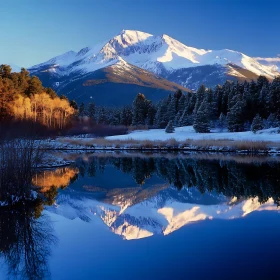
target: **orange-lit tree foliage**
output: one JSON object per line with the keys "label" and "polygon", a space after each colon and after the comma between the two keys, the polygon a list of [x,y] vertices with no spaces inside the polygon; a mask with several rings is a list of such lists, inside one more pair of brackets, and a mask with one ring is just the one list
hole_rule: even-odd
{"label": "orange-lit tree foliage", "polygon": [[9,120],[29,120],[40,123],[48,127],[61,129],[65,127],[70,119],[75,113],[75,109],[71,106],[69,101],[65,97],[61,98],[50,88],[44,88],[40,80],[36,77],[30,77],[29,72],[23,68],[20,73],[12,73],[9,65],[0,65],[0,123]]}

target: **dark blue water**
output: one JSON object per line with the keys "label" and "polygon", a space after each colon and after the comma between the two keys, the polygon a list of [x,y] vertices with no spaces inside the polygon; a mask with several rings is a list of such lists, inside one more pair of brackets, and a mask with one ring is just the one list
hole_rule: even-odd
{"label": "dark blue water", "polygon": [[280,220],[278,204],[280,195],[279,176],[279,163],[255,160],[207,160],[183,158],[133,158],[103,158],[91,157],[84,160],[78,160],[75,166],[53,171],[48,170],[38,174],[37,180],[48,194],[49,200],[36,208],[1,212],[0,221],[1,227],[0,236],[1,254],[0,279],[171,279],[278,279],[278,255],[280,251]]}

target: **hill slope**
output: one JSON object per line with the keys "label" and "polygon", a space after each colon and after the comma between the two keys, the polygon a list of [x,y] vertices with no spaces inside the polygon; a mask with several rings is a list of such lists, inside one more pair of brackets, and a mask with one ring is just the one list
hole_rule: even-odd
{"label": "hill slope", "polygon": [[36,74],[42,80],[44,84],[52,87],[56,89],[58,93],[65,94],[71,99],[75,99],[79,102],[83,102],[87,103],[93,101],[99,105],[108,105],[110,106],[117,105],[131,104],[137,93],[141,92],[149,99],[156,101],[179,89],[186,92],[190,90],[183,87],[158,76],[150,72],[129,64],[122,60],[120,60],[114,64],[87,74],[76,76],[66,76],[50,75],[49,72],[40,72]]}

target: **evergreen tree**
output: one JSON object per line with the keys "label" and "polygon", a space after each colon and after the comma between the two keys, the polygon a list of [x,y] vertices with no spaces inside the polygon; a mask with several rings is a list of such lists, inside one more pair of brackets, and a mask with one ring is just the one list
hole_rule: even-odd
{"label": "evergreen tree", "polygon": [[196,95],[196,99],[194,109],[194,113],[195,115],[201,105],[205,97],[206,91],[206,87],[203,85],[201,85],[195,94]]}
{"label": "evergreen tree", "polygon": [[132,112],[130,107],[128,106],[124,107],[121,111],[120,118],[120,124],[127,126],[131,125],[132,123]]}
{"label": "evergreen tree", "polygon": [[255,131],[261,130],[265,127],[264,126],[263,120],[258,113],[254,118],[251,126],[251,132],[252,130],[255,134],[257,132]]}
{"label": "evergreen tree", "polygon": [[183,94],[178,101],[178,111],[180,114],[181,115],[183,114],[185,107],[186,97],[187,96]]}
{"label": "evergreen tree", "polygon": [[267,118],[269,115],[268,101],[269,93],[269,85],[264,84],[260,91],[259,95],[258,104],[257,110],[262,118]]}
{"label": "evergreen tree", "polygon": [[228,94],[228,103],[227,108],[228,106],[228,111],[230,111],[232,107],[236,104],[236,97],[238,94],[237,88],[237,84],[236,83],[232,83],[230,86],[230,90]]}
{"label": "evergreen tree", "polygon": [[88,108],[88,115],[93,121],[95,118],[95,109],[96,111],[95,104],[93,103],[89,103]]}
{"label": "evergreen tree", "polygon": [[258,77],[257,82],[257,86],[256,84],[257,88],[257,90],[259,93],[264,86],[269,86],[269,81],[266,77],[261,75],[261,76]]}
{"label": "evergreen tree", "polygon": [[193,124],[194,117],[193,113],[192,115],[188,115],[187,112],[187,108],[185,108],[185,109],[179,120],[179,122],[178,126],[188,126]]}
{"label": "evergreen tree", "polygon": [[265,127],[266,129],[270,128],[274,128],[279,126],[279,121],[277,119],[276,115],[271,113],[265,122],[264,121]]}
{"label": "evergreen tree", "polygon": [[133,102],[132,115],[133,113],[132,124],[133,126],[142,125],[144,125],[147,116],[148,110],[150,104],[150,100],[149,102],[144,95],[144,94],[139,93],[136,97]]}
{"label": "evergreen tree", "polygon": [[42,92],[43,91],[43,87],[41,82],[38,77],[34,76],[29,80],[28,85],[29,83],[27,90],[26,89],[26,94],[28,97],[35,96],[33,95],[38,94]]}
{"label": "evergreen tree", "polygon": [[183,91],[182,93],[181,89],[180,89],[176,90],[176,92],[174,93],[174,97],[178,100],[183,96]]}
{"label": "evergreen tree", "polygon": [[229,101],[230,91],[231,93],[232,82],[228,81],[226,81],[226,82],[221,88],[221,111],[225,116],[229,110],[228,103],[229,105]]}
{"label": "evergreen tree", "polygon": [[277,118],[280,119],[280,77],[276,77],[272,82],[270,86],[269,101],[269,110],[271,113],[275,113]]}
{"label": "evergreen tree", "polygon": [[175,117],[173,123],[173,124],[175,127],[179,127],[180,125],[180,120],[181,116],[180,112],[178,112]]}
{"label": "evergreen tree", "polygon": [[176,109],[176,97],[173,95],[169,104],[168,105],[167,112],[167,116],[168,120],[174,120],[177,112]]}
{"label": "evergreen tree", "polygon": [[154,124],[154,121],[156,113],[156,109],[154,105],[150,103],[148,107],[147,115],[146,120],[146,125],[151,126],[155,125]]}
{"label": "evergreen tree", "polygon": [[219,130],[221,131],[226,128],[227,128],[227,119],[226,117],[222,112],[219,117],[218,124],[218,126],[217,124]]}
{"label": "evergreen tree", "polygon": [[98,111],[97,116],[98,124],[106,124],[107,122],[107,116],[108,118],[106,111],[107,110],[103,107],[100,107]]}
{"label": "evergreen tree", "polygon": [[229,131],[234,132],[239,132],[244,131],[244,116],[245,102],[240,99],[236,103],[230,110],[230,111],[227,116],[228,123],[228,127]]}
{"label": "evergreen tree", "polygon": [[178,122],[178,126],[184,126],[184,121],[187,115],[187,109],[185,108],[180,117]]}
{"label": "evergreen tree", "polygon": [[218,104],[218,100],[217,95],[213,91],[212,89],[208,89],[206,93],[207,95],[207,101],[209,105],[209,117],[211,121],[217,120],[218,116],[219,118]]}
{"label": "evergreen tree", "polygon": [[197,112],[194,119],[194,123],[193,126],[196,132],[201,133],[205,133],[210,132],[210,128],[209,111],[208,104],[206,100],[206,98],[202,103]]}
{"label": "evergreen tree", "polygon": [[165,130],[166,133],[174,133],[175,130],[173,126],[173,122],[171,119],[168,123],[168,124]]}
{"label": "evergreen tree", "polygon": [[82,102],[79,107],[79,115],[82,116],[84,115],[85,111],[85,104]]}
{"label": "evergreen tree", "polygon": [[120,125],[121,115],[121,110],[117,109],[113,110],[112,110],[111,114],[111,118],[109,122],[110,124],[115,125]]}
{"label": "evergreen tree", "polygon": [[167,100],[161,100],[163,101],[159,102],[155,116],[154,124],[156,128],[165,128],[167,126],[168,122],[167,113],[166,115],[167,107]]}
{"label": "evergreen tree", "polygon": [[71,100],[70,102],[70,106],[73,108],[78,111],[79,107],[78,109],[78,105],[76,101],[75,100]]}
{"label": "evergreen tree", "polygon": [[195,93],[191,93],[186,96],[186,99],[185,108],[187,108],[187,115],[190,115],[194,113],[195,105],[196,105],[197,95]]}

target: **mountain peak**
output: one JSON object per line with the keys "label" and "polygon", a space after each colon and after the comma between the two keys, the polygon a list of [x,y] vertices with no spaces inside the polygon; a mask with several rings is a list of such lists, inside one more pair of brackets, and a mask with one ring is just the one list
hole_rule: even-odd
{"label": "mountain peak", "polygon": [[122,30],[118,35],[113,38],[110,42],[113,41],[117,41],[120,45],[124,47],[126,45],[133,45],[146,40],[150,37],[154,36],[153,35],[141,31],[133,30]]}
{"label": "mountain peak", "polygon": [[159,36],[136,30],[124,29],[109,41],[98,45],[92,48],[83,48],[79,53],[69,52],[54,58],[34,68],[37,72],[39,68],[46,70],[47,67],[59,70],[63,75],[67,75],[73,72],[78,73],[88,73],[107,66],[120,60],[120,58],[127,63],[163,76],[170,73],[175,70],[184,69],[200,66],[213,65],[220,65],[224,67],[229,64],[233,64],[250,71],[257,75],[265,75],[272,78],[280,72],[276,72],[277,66],[264,65],[256,60],[245,55],[239,52],[226,49],[212,51],[210,50],[200,49],[188,46],[173,38],[166,34]]}
{"label": "mountain peak", "polygon": [[135,35],[140,35],[144,36],[142,35],[146,36],[145,35],[149,36],[153,36],[153,35],[146,32],[141,31],[137,30],[128,29],[124,29],[118,34],[121,35],[125,35],[123,34],[132,36]]}

